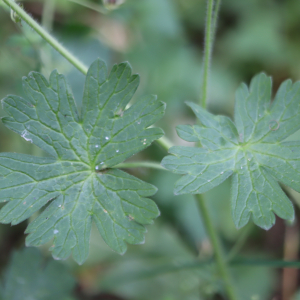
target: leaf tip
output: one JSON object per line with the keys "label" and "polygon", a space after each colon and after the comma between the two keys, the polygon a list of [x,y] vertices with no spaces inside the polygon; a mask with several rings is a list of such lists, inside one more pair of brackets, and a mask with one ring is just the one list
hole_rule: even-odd
{"label": "leaf tip", "polygon": [[129,82],[131,83],[135,81],[137,81],[137,84],[141,83],[140,82],[140,75],[138,74],[133,74],[131,77],[130,81]]}

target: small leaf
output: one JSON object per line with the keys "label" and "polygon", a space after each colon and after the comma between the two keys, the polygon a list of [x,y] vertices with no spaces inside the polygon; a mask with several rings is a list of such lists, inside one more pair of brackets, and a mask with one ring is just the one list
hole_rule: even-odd
{"label": "small leaf", "polygon": [[110,168],[145,148],[164,134],[160,128],[148,128],[164,115],[165,105],[157,100],[155,96],[146,96],[126,110],[125,108],[138,87],[140,77],[131,74],[131,68],[127,62],[114,66],[108,77],[105,63],[97,59],[89,69],[86,80],[81,117],[78,112],[70,89],[66,83],[65,77],[56,71],[52,72],[49,83],[41,74],[33,72],[22,81],[27,99],[15,96],[9,96],[2,100],[2,105],[8,116],[1,120],[9,128],[47,152],[51,157],[40,158],[21,154],[6,153],[0,154],[0,202],[8,202],[0,212],[0,222],[17,224],[30,217],[33,213],[46,206],[44,210],[27,228],[28,236],[26,240],[27,245],[39,246],[54,238],[52,249],[54,258],[65,259],[72,253],[75,260],[81,264],[88,256],[91,225],[94,221],[106,243],[115,251],[123,254],[127,249],[126,243],[137,244],[144,242],[145,224],[150,224],[159,214],[158,208],[153,201],[146,198],[156,193],[156,188],[122,171]]}
{"label": "small leaf", "polygon": [[58,262],[52,260],[45,264],[45,262],[40,252],[36,249],[26,249],[26,248],[21,251],[14,252],[10,261],[3,280],[3,288],[0,293],[2,299],[18,300],[21,299],[37,299],[41,300],[64,299],[71,299],[70,297],[75,286],[75,281],[65,266]]}
{"label": "small leaf", "polygon": [[252,79],[249,90],[245,84],[241,85],[236,94],[235,111],[235,125],[228,117],[212,115],[194,103],[187,103],[193,110],[202,125],[188,126],[179,126],[177,130],[179,136],[187,141],[199,142],[202,147],[193,148],[187,147],[172,147],[169,152],[173,155],[163,158],[162,165],[166,168],[176,173],[185,175],[175,184],[175,194],[198,193],[203,193],[218,185],[232,175],[232,213],[235,224],[239,228],[247,224],[251,216],[255,224],[265,229],[269,229],[275,222],[275,214],[284,219],[294,220],[294,210],[292,204],[279,185],[278,181],[300,192],[300,141],[290,142],[283,141],[290,135],[300,129],[300,82],[292,84],[290,80],[285,81],[280,87],[273,103],[270,103],[272,83],[271,78],[262,73]]}

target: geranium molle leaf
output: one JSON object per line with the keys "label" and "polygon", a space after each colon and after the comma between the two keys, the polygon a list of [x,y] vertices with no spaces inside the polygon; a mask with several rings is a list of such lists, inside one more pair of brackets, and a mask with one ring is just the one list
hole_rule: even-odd
{"label": "geranium molle leaf", "polygon": [[162,165],[166,168],[176,173],[185,175],[175,184],[175,194],[181,194],[190,193],[194,194],[206,192],[221,183],[230,176],[232,176],[232,195],[231,202],[233,219],[238,228],[243,227],[251,217],[256,225],[268,230],[275,222],[275,214],[284,219],[294,220],[294,212],[293,205],[281,188],[278,182],[282,183],[300,192],[300,141],[288,142],[284,140],[300,128],[300,82],[292,84],[291,80],[285,81],[280,87],[272,104],[271,101],[271,78],[262,73],[254,77],[249,88],[245,84],[241,85],[236,94],[234,123],[226,116],[215,116],[193,103],[187,103],[195,113],[201,124],[193,126],[182,125],[177,128],[178,134],[183,140],[200,143],[201,147],[173,147],[169,150],[172,155],[163,158]]}
{"label": "geranium molle leaf", "polygon": [[54,257],[61,259],[67,258],[71,253],[78,263],[83,263],[88,256],[90,234],[92,222],[96,224],[104,240],[114,250],[123,254],[126,250],[126,243],[136,244],[144,242],[145,224],[150,224],[159,214],[156,204],[147,198],[156,192],[156,188],[120,170],[112,168],[134,154],[144,149],[164,134],[160,128],[148,128],[164,115],[165,105],[154,96],[144,97],[127,109],[126,107],[139,85],[139,76],[131,74],[132,70],[128,63],[116,64],[108,76],[105,62],[98,60],[90,66],[86,79],[81,115],[77,109],[72,94],[64,76],[55,71],[51,74],[49,82],[39,73],[32,72],[23,81],[26,98],[15,96],[8,96],[2,100],[3,107],[8,116],[1,120],[10,129],[18,133],[27,141],[33,143],[48,153],[49,157],[41,158],[22,154],[10,153],[0,153],[0,202],[9,202],[0,210],[0,222],[18,224],[45,206],[44,211],[27,227],[26,245],[39,246],[53,239],[52,253]]}

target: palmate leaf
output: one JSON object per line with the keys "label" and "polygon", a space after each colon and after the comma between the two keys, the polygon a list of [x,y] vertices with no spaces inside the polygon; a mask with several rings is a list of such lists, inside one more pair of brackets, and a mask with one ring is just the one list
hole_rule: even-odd
{"label": "palmate leaf", "polygon": [[169,150],[172,155],[164,158],[162,165],[175,173],[185,174],[175,185],[175,194],[193,193],[191,194],[203,193],[218,185],[232,175],[232,193],[231,202],[233,219],[237,228],[244,226],[252,218],[255,224],[265,229],[269,229],[275,222],[275,214],[284,219],[294,220],[294,210],[292,204],[277,182],[280,182],[300,192],[300,141],[289,142],[283,141],[293,133],[300,129],[300,82],[292,84],[291,80],[285,81],[280,87],[273,103],[270,103],[272,82],[265,74],[260,74],[253,78],[249,90],[245,83],[241,85],[236,94],[235,111],[235,124],[226,116],[214,116],[197,105],[192,103],[187,103],[201,122],[201,126],[178,126],[177,131],[179,136],[186,141],[198,142],[203,146],[194,148],[186,147],[173,147]]}
{"label": "palmate leaf", "polygon": [[148,128],[164,115],[165,105],[153,96],[144,97],[128,109],[124,109],[139,86],[139,77],[131,74],[131,68],[127,62],[114,66],[108,77],[106,65],[99,59],[89,69],[86,79],[81,116],[79,116],[72,94],[63,75],[53,70],[49,84],[41,74],[32,72],[23,82],[26,99],[15,96],[9,96],[2,100],[3,108],[9,116],[2,119],[3,123],[9,128],[47,152],[51,156],[42,158],[14,153],[0,153],[0,202],[9,202],[0,210],[0,222],[17,224],[31,216],[36,211],[47,205],[45,210],[28,226],[26,244],[36,246],[42,245],[53,238],[52,249],[54,258],[65,259],[72,253],[75,260],[79,263],[84,262],[88,255],[91,226],[94,221],[104,240],[114,250],[123,254],[126,250],[126,242],[132,244],[144,243],[145,224],[150,224],[160,214],[156,205],[152,200],[145,198],[156,193],[156,188],[120,170],[111,168],[127,158],[149,146],[151,142],[164,135],[160,128]]}

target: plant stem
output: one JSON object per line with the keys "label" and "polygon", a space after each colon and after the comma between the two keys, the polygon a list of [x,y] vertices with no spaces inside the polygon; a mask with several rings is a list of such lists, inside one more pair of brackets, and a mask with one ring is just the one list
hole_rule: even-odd
{"label": "plant stem", "polygon": [[211,44],[212,42],[211,48],[213,48],[213,45],[216,32],[218,17],[220,9],[221,4],[221,0],[217,0],[217,1],[214,8],[212,24],[212,39]]}
{"label": "plant stem", "polygon": [[[205,108],[206,106],[208,95],[208,87],[209,73],[211,58],[212,53],[213,35],[215,30],[213,30],[212,23],[213,14],[214,0],[208,0],[207,5],[206,27],[205,37],[204,56],[203,78],[202,79],[202,91],[200,101],[201,105]],[[217,20],[217,16],[215,16],[215,20]]]}
{"label": "plant stem", "polygon": [[163,147],[166,151],[170,150],[168,149],[174,146],[172,142],[170,140],[163,136],[164,137],[162,137],[159,139],[155,141],[160,144],[161,147],[162,145],[162,149]]}
{"label": "plant stem", "polygon": [[[43,8],[42,19],[42,25],[46,30],[51,31],[52,31],[53,27],[53,23],[55,11],[55,1],[57,0],[45,0]],[[43,45],[40,50],[41,68],[41,73],[45,75],[49,76],[51,71],[52,71],[52,54],[50,50],[51,50],[47,45]]]}
{"label": "plant stem", "polygon": [[55,10],[55,1],[57,0],[46,0],[44,3],[43,11],[42,16],[42,26],[49,31],[52,31],[53,27],[53,22]]}
{"label": "plant stem", "polygon": [[251,232],[251,231],[253,228],[252,224],[248,224],[243,230],[241,234],[234,245],[231,249],[227,255],[227,261],[230,262],[239,252],[244,245]]}
{"label": "plant stem", "polygon": [[85,74],[87,74],[87,67],[72,54],[65,48],[53,37],[42,27],[32,18],[17,4],[12,0],[3,0],[4,4],[5,3],[14,11],[30,26],[45,40],[64,57],[80,71]]}
{"label": "plant stem", "polygon": [[[114,281],[110,281],[114,286],[114,287],[126,284],[130,282],[138,281],[160,276],[165,274],[169,274],[183,271],[196,269],[197,270],[202,269],[212,264],[213,262],[209,260],[205,261],[191,261],[178,263],[174,264],[170,263],[160,265],[151,269],[128,272],[125,277],[124,275],[114,277]],[[244,266],[258,268],[256,267],[277,268],[292,268],[299,269],[300,265],[300,261],[289,261],[275,260],[253,259],[236,259],[231,262],[232,267],[236,267]],[[106,287],[111,283],[105,282]]]}
{"label": "plant stem", "polygon": [[[88,68],[78,59],[72,54],[64,47],[53,37],[42,27],[32,18],[18,5],[12,0],[3,0],[4,4],[5,3],[14,11],[30,26],[46,41],[64,57],[81,72],[85,75],[87,74]],[[160,144],[164,149],[168,150],[173,145],[167,138],[163,137],[156,141],[156,142]],[[77,1],[72,1],[75,2]]]}
{"label": "plant stem", "polygon": [[205,225],[207,233],[209,237],[214,250],[215,260],[221,276],[224,281],[226,291],[227,295],[230,300],[237,300],[233,286],[231,280],[231,278],[226,261],[224,257],[220,242],[215,229],[212,221],[209,215],[209,212],[203,197],[201,194],[196,195],[198,207],[200,212],[202,216],[202,219]]}
{"label": "plant stem", "polygon": [[[224,257],[220,241],[218,237],[217,232],[210,217],[209,212],[204,199],[203,195],[199,194],[196,197],[199,210],[208,235],[214,251],[215,259],[220,275],[224,282],[225,288],[227,295],[230,300],[238,300],[233,287],[231,277],[225,257]],[[206,108],[207,101],[208,95],[208,90],[209,72],[212,52],[214,36],[216,31],[216,27],[219,9],[221,0],[218,0],[216,7],[214,4],[214,0],[207,0],[207,5],[206,28],[205,37],[204,64],[203,71],[202,92],[200,100],[202,107]]]}
{"label": "plant stem", "polygon": [[166,170],[166,169],[162,167],[159,163],[153,162],[147,162],[144,161],[140,162],[129,162],[121,163],[117,165],[112,167],[113,168],[135,168],[144,167],[149,168],[162,170]]}

